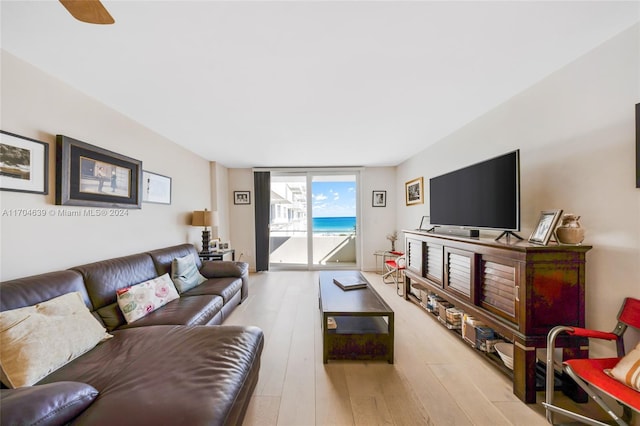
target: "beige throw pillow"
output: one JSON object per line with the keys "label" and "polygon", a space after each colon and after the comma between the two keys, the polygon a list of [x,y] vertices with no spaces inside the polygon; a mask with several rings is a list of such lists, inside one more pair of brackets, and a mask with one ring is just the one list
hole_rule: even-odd
{"label": "beige throw pillow", "polygon": [[612,368],[609,374],[621,382],[629,386],[638,391],[640,391],[640,342],[636,347],[622,358],[613,369]]}
{"label": "beige throw pillow", "polygon": [[49,374],[96,346],[102,340],[111,337],[86,306],[79,292],[72,292],[32,306],[0,312],[0,365],[2,372],[2,380],[5,385],[12,388],[33,385]]}

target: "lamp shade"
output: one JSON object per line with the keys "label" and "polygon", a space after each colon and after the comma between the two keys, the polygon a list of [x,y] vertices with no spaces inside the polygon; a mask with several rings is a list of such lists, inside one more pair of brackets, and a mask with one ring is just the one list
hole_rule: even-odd
{"label": "lamp shade", "polygon": [[212,212],[205,209],[204,211],[194,211],[192,217],[192,226],[205,226],[203,227],[211,226],[212,222]]}

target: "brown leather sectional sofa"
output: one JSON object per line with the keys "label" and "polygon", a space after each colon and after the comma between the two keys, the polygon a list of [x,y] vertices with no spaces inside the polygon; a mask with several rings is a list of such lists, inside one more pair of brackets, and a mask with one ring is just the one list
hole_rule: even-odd
{"label": "brown leather sectional sofa", "polygon": [[[0,311],[34,305],[70,292],[80,292],[88,308],[113,336],[49,375],[32,387],[2,390],[0,402],[2,424],[36,424],[137,425],[204,425],[241,424],[257,381],[264,339],[262,331],[255,327],[219,326],[248,295],[248,264],[241,262],[201,262],[193,245],[185,244],[75,267],[68,270],[53,272],[0,283]],[[149,280],[170,271],[172,259],[194,253],[200,271],[208,280],[141,319],[127,325],[116,303],[116,290]]]}

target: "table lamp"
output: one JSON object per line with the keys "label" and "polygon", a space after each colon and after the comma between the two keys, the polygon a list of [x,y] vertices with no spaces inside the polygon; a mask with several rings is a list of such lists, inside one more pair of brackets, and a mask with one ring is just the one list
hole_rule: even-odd
{"label": "table lamp", "polygon": [[210,232],[207,227],[212,225],[212,212],[205,208],[204,211],[194,211],[192,217],[192,226],[202,226],[205,228],[202,232],[202,254],[210,254]]}

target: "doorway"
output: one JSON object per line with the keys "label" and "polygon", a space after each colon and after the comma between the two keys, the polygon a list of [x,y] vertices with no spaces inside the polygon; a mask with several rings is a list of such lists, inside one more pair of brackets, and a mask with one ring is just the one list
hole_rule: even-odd
{"label": "doorway", "polygon": [[359,267],[358,257],[359,233],[359,175],[357,171],[334,171],[306,172],[271,172],[270,237],[270,268],[281,269],[355,269]]}

